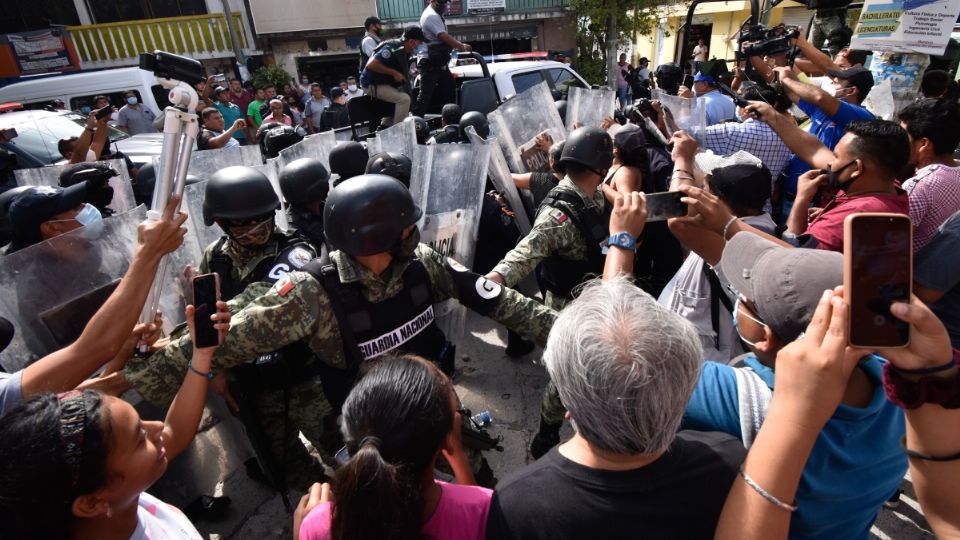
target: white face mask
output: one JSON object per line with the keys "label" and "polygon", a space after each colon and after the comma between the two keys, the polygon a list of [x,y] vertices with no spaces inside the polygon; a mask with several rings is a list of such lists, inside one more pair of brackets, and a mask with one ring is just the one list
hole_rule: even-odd
{"label": "white face mask", "polygon": [[352,92],[355,92],[357,89],[357,85],[355,84],[349,84],[348,86],[348,90]]}

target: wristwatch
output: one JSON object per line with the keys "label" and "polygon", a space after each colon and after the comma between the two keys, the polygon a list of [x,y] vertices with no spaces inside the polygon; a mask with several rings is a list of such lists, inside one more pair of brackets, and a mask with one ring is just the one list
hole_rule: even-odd
{"label": "wristwatch", "polygon": [[637,239],[631,234],[627,232],[620,232],[610,236],[607,240],[606,245],[636,252],[637,243]]}

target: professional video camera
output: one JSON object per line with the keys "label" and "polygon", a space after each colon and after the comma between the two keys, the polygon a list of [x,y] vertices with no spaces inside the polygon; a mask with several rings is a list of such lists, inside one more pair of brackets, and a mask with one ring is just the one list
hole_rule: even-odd
{"label": "professional video camera", "polygon": [[141,53],[140,58],[140,69],[153,72],[158,78],[182,81],[192,85],[205,80],[201,63],[193,59],[162,51],[156,51],[152,53]]}
{"label": "professional video camera", "polygon": [[751,25],[746,32],[741,33],[740,40],[742,44],[742,52],[747,56],[758,56],[778,54],[788,51],[791,47],[790,40],[799,37],[801,30],[799,26],[786,26],[782,24],[771,28],[761,25]]}

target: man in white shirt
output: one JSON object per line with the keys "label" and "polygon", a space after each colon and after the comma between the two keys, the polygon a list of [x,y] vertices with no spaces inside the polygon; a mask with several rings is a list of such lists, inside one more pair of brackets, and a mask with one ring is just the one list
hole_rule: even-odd
{"label": "man in white shirt", "polygon": [[348,101],[356,97],[364,96],[363,90],[359,86],[357,80],[355,76],[350,76],[346,78],[347,87],[345,91],[346,100]]}

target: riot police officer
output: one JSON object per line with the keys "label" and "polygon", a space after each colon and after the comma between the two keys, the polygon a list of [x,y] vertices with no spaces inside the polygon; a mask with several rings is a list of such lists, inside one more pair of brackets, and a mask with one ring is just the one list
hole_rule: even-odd
{"label": "riot police officer", "polygon": [[288,212],[291,223],[299,233],[306,237],[315,248],[320,249],[324,246],[323,219],[323,208],[329,189],[330,174],[319,160],[311,158],[303,158],[292,161],[283,167],[278,176],[281,192],[289,205]]}
{"label": "riot police officer", "polygon": [[415,132],[416,134],[417,144],[425,145],[430,137],[430,130],[426,121],[421,116],[411,116],[404,121],[410,121],[414,123]]}
{"label": "riot police officer", "polygon": [[279,155],[280,151],[285,149],[301,141],[305,135],[301,128],[296,128],[285,125],[278,125],[267,128],[262,132],[260,142],[261,152],[264,160],[275,158]]}
{"label": "riot police officer", "polygon": [[443,106],[441,113],[441,128],[431,133],[431,137],[427,144],[449,144],[461,142],[461,132],[459,124],[462,116],[462,111],[459,105],[452,103],[448,103]]}
{"label": "riot police officer", "polygon": [[392,177],[400,181],[405,187],[409,188],[412,170],[412,163],[409,157],[403,154],[387,152],[382,152],[371,157],[366,166],[365,174],[380,174]]}
{"label": "riot police officer", "polygon": [[[326,258],[317,259],[299,271],[290,272],[257,297],[248,297],[230,302],[233,315],[230,334],[215,354],[212,366],[215,372],[244,363],[251,357],[299,342],[308,346],[330,369],[323,377],[343,382],[339,394],[326,393],[336,408],[344,400],[359,366],[390,350],[414,353],[443,364],[450,347],[435,321],[434,304],[453,298],[474,311],[523,332],[543,345],[556,312],[512,290],[492,283],[422,243],[416,224],[422,214],[406,188],[395,179],[381,175],[366,175],[337,185],[329,192],[324,211],[325,234],[334,251]],[[172,399],[176,386],[170,383],[186,374],[190,353],[189,336],[184,336],[145,359],[132,359],[125,368],[126,380],[151,402],[164,403]]]}
{"label": "riot police officer", "polygon": [[[572,299],[576,287],[594,276],[602,275],[605,257],[600,246],[608,237],[608,215],[605,211],[606,203],[602,192],[599,188],[613,160],[613,142],[605,131],[596,127],[583,127],[572,132],[564,144],[559,163],[565,170],[566,176],[547,196],[541,205],[530,233],[487,274],[487,278],[512,287],[541,263],[541,283],[546,289],[545,302],[549,306],[559,311]],[[559,430],[563,420],[564,411],[555,388],[549,383],[541,409],[541,427],[531,446],[531,453],[538,458],[559,441]]]}
{"label": "riot police officer", "polygon": [[448,33],[443,16],[447,9],[450,0],[431,0],[430,4],[425,8],[420,17],[420,24],[427,47],[427,52],[419,57],[418,68],[420,75],[420,91],[412,113],[416,116],[425,116],[434,98],[435,91],[440,93],[441,103],[452,103],[455,99],[454,82],[448,66],[452,51],[468,52],[472,50],[470,45],[459,42]]}
{"label": "riot police officer", "polygon": [[459,124],[461,133],[460,137],[462,142],[471,142],[466,132],[466,127],[473,127],[476,132],[482,139],[486,139],[489,135],[490,130],[488,121],[485,115],[477,111],[471,111],[462,115]]}
{"label": "riot police officer", "polygon": [[351,141],[344,144],[339,144],[330,151],[328,160],[330,167],[330,172],[338,176],[333,182],[334,186],[343,181],[364,174],[364,170],[368,159],[368,152],[364,145],[358,142]]}
{"label": "riot police officer", "polygon": [[[287,478],[297,487],[305,488],[321,469],[300,441],[297,432],[302,432],[319,450],[323,451],[324,418],[331,412],[318,379],[310,376],[310,367],[316,363],[312,353],[304,347],[278,347],[247,356],[229,371],[229,393],[218,382],[218,390],[238,413],[245,426],[265,472],[282,492]],[[268,178],[254,168],[236,166],[225,168],[212,175],[206,186],[203,215],[205,225],[218,224],[226,233],[206,249],[199,268],[201,273],[215,272],[219,275],[222,299],[229,300],[251,290],[262,292],[288,272],[300,269],[317,255],[318,250],[301,236],[284,234],[276,228],[274,217],[280,202]],[[333,424],[328,417],[328,430]]]}

